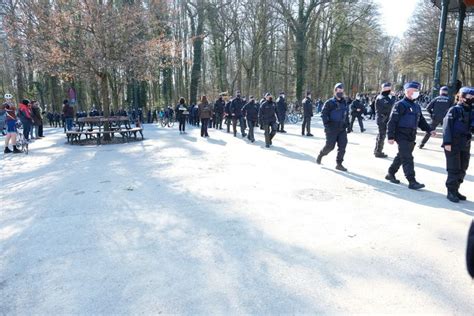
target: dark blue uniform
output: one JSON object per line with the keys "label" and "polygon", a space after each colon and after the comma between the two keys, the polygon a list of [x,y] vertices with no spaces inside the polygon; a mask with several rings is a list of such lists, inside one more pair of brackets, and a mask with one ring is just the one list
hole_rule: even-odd
{"label": "dark blue uniform", "polygon": [[248,124],[249,130],[248,136],[247,137],[251,142],[255,142],[254,133],[254,128],[258,119],[258,107],[254,100],[250,100],[242,109],[243,115],[245,116]]}
{"label": "dark blue uniform", "polygon": [[321,116],[324,125],[326,137],[326,143],[324,147],[321,151],[318,157],[318,163],[320,163],[322,157],[330,153],[334,148],[337,142],[338,147],[338,151],[336,160],[339,166],[343,162],[346,148],[348,142],[347,137],[347,130],[349,127],[349,109],[346,100],[342,98],[339,101],[335,96],[324,103]]}
{"label": "dark blue uniform", "polygon": [[225,103],[222,97],[215,101],[214,108],[215,119],[213,122],[215,128],[218,129],[222,129],[222,123],[225,106]]}
{"label": "dark blue uniform", "polygon": [[[433,99],[428,105],[426,109],[430,114],[432,120],[430,125],[434,131],[442,122],[452,104],[448,96],[441,95]],[[430,133],[426,133],[420,145],[422,149],[429,139],[431,135]]]}
{"label": "dark blue uniform", "polygon": [[246,127],[245,125],[245,121],[242,115],[242,108],[244,104],[244,102],[240,97],[236,97],[230,102],[230,106],[229,108],[232,120],[233,130],[234,136],[236,136],[237,132],[237,122],[238,120],[240,124],[240,128],[242,137],[245,137],[246,135],[245,131]]}
{"label": "dark blue uniform", "polygon": [[385,94],[381,94],[376,98],[375,102],[376,120],[378,127],[379,132],[378,132],[374,154],[377,156],[384,156],[386,157],[383,153],[384,144],[387,132],[387,126],[392,109],[394,104],[396,100],[392,95],[388,94],[384,95]]}
{"label": "dark blue uniform", "polygon": [[415,178],[414,161],[412,153],[414,148],[418,127],[427,132],[431,132],[432,129],[423,116],[420,106],[412,100],[411,100],[406,97],[394,104],[388,123],[388,139],[397,141],[398,147],[398,153],[388,171],[390,175],[395,175],[401,166],[403,166],[403,170],[406,178],[411,184],[416,182]]}
{"label": "dark blue uniform", "polygon": [[266,147],[272,146],[272,140],[276,133],[276,107],[274,102],[267,100],[260,106],[259,113],[259,120],[263,127],[265,135],[265,139]]}
{"label": "dark blue uniform", "polygon": [[306,131],[306,135],[311,135],[310,126],[311,128],[311,119],[313,116],[313,104],[312,100],[308,97],[306,97],[303,101],[302,103],[303,107],[303,114],[302,133],[303,137],[305,134],[305,129]]}
{"label": "dark blue uniform", "polygon": [[281,96],[279,96],[276,102],[276,112],[278,120],[278,126],[277,131],[284,132],[285,132],[284,128],[285,118],[286,120],[287,104],[285,98]]}
{"label": "dark blue uniform", "polygon": [[365,131],[363,123],[362,114],[363,116],[365,108],[364,106],[360,100],[356,99],[351,104],[351,114],[350,131],[354,130],[353,129],[353,125],[355,121],[355,119],[357,119],[360,127],[360,131],[363,132]]}
{"label": "dark blue uniform", "polygon": [[443,147],[446,145],[451,145],[451,151],[445,151],[447,166],[447,172],[448,174],[446,184],[447,189],[457,195],[461,182],[462,184],[469,165],[472,134],[474,131],[474,112],[470,106],[465,106],[462,104],[458,104],[449,109],[449,110],[443,121]]}

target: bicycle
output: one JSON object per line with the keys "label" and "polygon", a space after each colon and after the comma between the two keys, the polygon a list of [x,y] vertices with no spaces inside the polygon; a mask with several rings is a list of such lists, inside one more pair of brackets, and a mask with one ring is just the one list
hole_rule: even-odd
{"label": "bicycle", "polygon": [[162,127],[170,127],[170,128],[174,126],[175,121],[173,117],[164,117],[161,119],[161,123]]}

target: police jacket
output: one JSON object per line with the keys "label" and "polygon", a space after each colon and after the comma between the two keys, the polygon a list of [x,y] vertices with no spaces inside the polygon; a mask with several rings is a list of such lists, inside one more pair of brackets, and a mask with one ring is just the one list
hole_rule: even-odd
{"label": "police jacket", "polygon": [[426,109],[430,114],[433,119],[439,119],[439,120],[443,119],[446,115],[450,107],[452,106],[450,100],[448,96],[439,96],[435,98],[428,104],[428,105]]}
{"label": "police jacket", "polygon": [[280,96],[277,100],[276,103],[276,109],[277,115],[279,120],[284,120],[287,110],[287,104],[284,98]]}
{"label": "police jacket", "polygon": [[375,102],[375,107],[376,113],[379,118],[387,118],[390,116],[393,106],[395,102],[395,97],[391,96],[392,95],[384,96],[383,94],[379,94],[376,99]]}
{"label": "police jacket", "polygon": [[[364,106],[361,101],[356,99],[352,102],[350,107],[351,109],[351,114],[354,116],[359,116],[364,114],[365,107]],[[360,111],[357,111],[358,110]]]}
{"label": "police jacket", "polygon": [[348,114],[349,110],[346,100],[344,99],[336,100],[338,99],[335,97],[327,100],[323,106],[321,113],[321,117],[326,130],[343,130],[349,126],[349,118]]}
{"label": "police jacket", "polygon": [[[474,131],[474,112],[471,107],[464,106],[463,104],[457,104],[450,108],[448,112],[443,121],[443,145],[449,145],[456,144],[458,140],[470,140]],[[470,144],[470,142],[464,143],[465,145]]]}
{"label": "police jacket", "polygon": [[243,115],[245,115],[248,121],[257,121],[258,117],[258,108],[256,103],[253,100],[244,105],[244,106],[242,109]]}
{"label": "police jacket", "polygon": [[221,99],[217,99],[215,102],[214,107],[214,112],[218,115],[222,115],[224,111],[225,106],[225,102]]}
{"label": "police jacket", "polygon": [[302,105],[303,103],[303,116],[306,117],[312,117],[313,115],[313,104],[311,99],[307,97],[303,100]]}
{"label": "police jacket", "polygon": [[389,140],[397,140],[415,141],[416,139],[417,127],[421,128],[424,132],[431,132],[432,129],[422,114],[421,107],[413,101],[405,97],[396,103],[395,104],[392,110],[388,123],[387,135]]}
{"label": "police jacket", "polygon": [[276,122],[276,107],[274,102],[266,100],[263,104],[261,104],[258,115],[259,119],[259,121],[263,124],[267,124],[271,123]]}
{"label": "police jacket", "polygon": [[230,114],[237,118],[240,118],[242,115],[242,108],[244,104],[243,100],[241,98],[237,98],[237,97],[233,99],[230,104]]}

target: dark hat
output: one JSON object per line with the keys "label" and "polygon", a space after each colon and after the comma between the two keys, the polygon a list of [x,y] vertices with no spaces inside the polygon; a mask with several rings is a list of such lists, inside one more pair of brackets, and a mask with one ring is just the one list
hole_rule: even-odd
{"label": "dark hat", "polygon": [[449,91],[449,88],[446,86],[442,86],[440,89],[440,91]]}
{"label": "dark hat", "polygon": [[411,88],[420,90],[421,88],[421,84],[415,81],[413,81],[405,83],[404,88],[404,90],[409,89]]}
{"label": "dark hat", "polygon": [[270,96],[271,96],[273,95],[269,92],[268,91],[265,95],[265,99],[266,98]]}
{"label": "dark hat", "polygon": [[22,104],[27,105],[31,102],[27,99],[23,99],[22,102]]}
{"label": "dark hat", "polygon": [[306,97],[307,96],[311,95],[311,91],[307,91],[306,93]]}
{"label": "dark hat", "polygon": [[239,91],[240,90],[236,91],[236,95],[240,95],[242,93]]}
{"label": "dark hat", "polygon": [[343,83],[338,83],[334,86],[334,90],[339,89],[344,89],[344,87]]}
{"label": "dark hat", "polygon": [[474,95],[474,87],[469,87],[465,86],[467,87],[463,87],[458,91],[462,94],[465,94]]}
{"label": "dark hat", "polygon": [[390,87],[393,85],[389,82],[386,82],[382,84],[382,88],[385,88]]}
{"label": "dark hat", "polygon": [[282,95],[286,93],[284,91],[280,91],[279,94]]}
{"label": "dark hat", "polygon": [[66,99],[64,99],[63,104],[67,104],[70,102]]}

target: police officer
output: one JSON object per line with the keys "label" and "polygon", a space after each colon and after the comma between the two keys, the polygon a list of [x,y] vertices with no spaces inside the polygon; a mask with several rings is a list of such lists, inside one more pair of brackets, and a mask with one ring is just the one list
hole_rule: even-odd
{"label": "police officer", "polygon": [[364,114],[365,108],[362,102],[361,103],[361,98],[359,94],[357,94],[355,99],[351,104],[351,114],[350,131],[353,131],[353,125],[356,118],[357,118],[360,128],[361,134],[365,131],[363,123],[362,115]]}
{"label": "police officer", "polygon": [[269,148],[272,144],[272,140],[276,133],[277,126],[276,121],[276,107],[271,94],[269,93],[265,94],[266,101],[262,103],[260,107],[258,117],[259,115],[259,120],[263,126],[265,137],[266,148]]}
{"label": "police officer", "polygon": [[278,121],[278,125],[277,132],[286,133],[287,133],[284,129],[284,125],[286,117],[286,113],[288,109],[286,99],[285,101],[285,96],[284,92],[280,92],[280,94],[276,101],[276,109]]}
{"label": "police officer", "polygon": [[245,128],[245,122],[242,115],[242,108],[244,104],[244,102],[241,97],[240,91],[237,91],[236,96],[231,102],[229,107],[230,113],[231,119],[232,117],[232,122],[234,137],[236,137],[237,133],[237,123],[239,120],[240,126],[240,128],[242,137],[246,137]]}
{"label": "police officer", "polygon": [[398,152],[389,169],[385,178],[391,182],[397,184],[401,182],[395,178],[395,174],[402,165],[405,176],[409,182],[409,189],[418,190],[426,186],[417,182],[415,178],[414,161],[412,153],[415,145],[416,136],[418,127],[427,132],[431,132],[433,136],[437,134],[426,121],[422,114],[421,107],[415,101],[420,95],[421,84],[417,82],[409,82],[404,85],[405,97],[394,105],[388,123],[388,143],[393,145],[396,141],[398,145]]}
{"label": "police officer", "polygon": [[321,164],[322,158],[331,152],[337,143],[338,147],[338,151],[336,160],[337,164],[336,169],[342,171],[347,171],[347,169],[342,165],[348,140],[347,139],[347,132],[349,128],[349,120],[348,115],[349,109],[346,101],[344,97],[344,85],[341,83],[337,83],[334,88],[334,97],[326,101],[324,105],[323,105],[321,117],[325,128],[326,140],[326,144],[319,154],[316,161],[319,164]]}
{"label": "police officer", "polygon": [[[452,104],[448,96],[448,87],[444,86],[440,90],[440,95],[432,100],[428,105],[426,109],[430,114],[432,120],[430,126],[434,130],[442,123],[445,116]],[[419,147],[421,149],[423,148],[431,136],[430,133],[426,133]]]}
{"label": "police officer", "polygon": [[458,94],[458,103],[454,106],[450,108],[443,122],[443,144],[447,165],[447,175],[446,186],[448,191],[447,198],[451,201],[456,203],[462,200],[466,200],[466,197],[458,192],[461,182],[462,184],[469,164],[470,156],[470,149],[472,134],[474,131],[474,113],[473,109],[474,99],[474,88],[470,87],[462,87]]}
{"label": "police officer", "polygon": [[253,96],[249,96],[249,102],[245,104],[242,110],[243,115],[245,116],[248,124],[249,130],[248,136],[247,137],[252,143],[255,142],[254,133],[254,128],[256,123],[258,119],[258,107],[255,101]]}
{"label": "police officer", "polygon": [[313,103],[311,97],[311,92],[308,91],[306,94],[306,98],[302,101],[303,109],[303,114],[302,133],[303,137],[305,134],[305,129],[306,131],[306,136],[312,137],[311,130],[310,132],[311,126],[311,119],[313,116]]}
{"label": "police officer", "polygon": [[386,158],[387,156],[383,151],[383,149],[387,131],[387,126],[391,111],[396,100],[394,96],[391,93],[392,84],[387,82],[382,84],[382,91],[377,97],[375,101],[376,120],[378,127],[379,131],[376,140],[376,144],[374,154],[376,158]]}
{"label": "police officer", "polygon": [[214,107],[215,121],[212,123],[215,123],[214,127],[217,129],[222,130],[222,123],[225,106],[225,101],[223,100],[223,96],[222,92],[219,96],[219,97],[215,102]]}

